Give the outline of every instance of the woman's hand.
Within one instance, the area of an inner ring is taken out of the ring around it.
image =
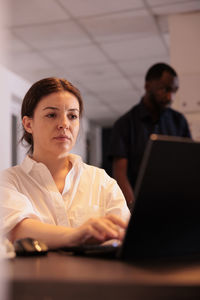
[[[97,218],[91,218],[78,228],[68,228],[64,226],[59,226],[51,224],[45,224],[38,220],[26,218],[16,225],[16,227],[11,231],[10,236],[10,240],[14,241],[22,238],[29,237],[40,240],[46,243],[50,249],[56,249],[60,247],[71,246],[77,246],[82,244],[101,243],[107,240],[112,239],[117,239],[121,240],[124,235],[124,230],[128,224],[115,215],[106,215],[108,216]]]
[[[82,225],[79,227],[74,229],[74,232],[72,233],[71,240],[72,245],[90,244],[97,243],[101,243],[107,240],[112,239],[117,239],[122,240],[124,236],[124,231],[127,227],[127,223],[120,219],[118,216],[114,215],[106,215],[108,216],[97,218],[91,218]]]

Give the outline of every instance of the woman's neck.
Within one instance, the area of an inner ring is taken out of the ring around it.
[[[69,172],[72,166],[72,165],[69,159],[69,155],[66,155],[62,157],[56,157],[55,155],[53,156],[47,154],[44,156],[38,155],[37,153],[33,153],[32,158],[33,159],[38,162],[40,162],[46,165],[53,177],[57,175],[55,174],[63,173],[64,169],[67,175],[68,171]]]

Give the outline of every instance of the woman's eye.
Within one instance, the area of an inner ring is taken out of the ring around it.
[[[76,119],[79,117],[75,114],[70,114],[69,117],[71,120]]]
[[[55,113],[51,113],[45,116],[48,118],[55,118],[56,114]]]

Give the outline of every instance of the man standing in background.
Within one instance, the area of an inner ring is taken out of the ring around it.
[[[140,102],[129,111],[117,120],[114,125],[111,136],[111,141],[108,155],[112,160],[112,164],[113,176],[117,181],[123,192],[129,207],[131,207],[134,201],[134,188],[140,165],[146,145],[150,135],[153,133],[172,136],[191,137],[190,131],[185,117],[180,113],[170,108],[175,94],[179,87],[178,76],[175,70],[165,63],[157,63],[148,70],[145,77],[145,93]]]

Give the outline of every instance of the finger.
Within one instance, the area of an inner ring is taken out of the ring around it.
[[[103,218],[100,218],[101,222],[102,222],[107,226],[115,231],[117,231],[121,228],[119,226],[114,223],[109,219],[105,217],[101,217]]]
[[[107,225],[118,233],[118,237],[117,238],[121,240],[124,238],[125,233],[125,229],[121,227],[118,225],[114,224],[111,220],[107,219],[105,219],[105,221]]]
[[[121,227],[122,228],[126,229],[128,224],[129,223],[123,220],[119,217],[115,215],[110,214],[106,216],[106,218],[113,222],[115,224]]]
[[[125,230],[123,229],[124,230],[120,230],[119,235],[119,239],[122,240],[124,239],[125,234]]]
[[[118,238],[119,234],[119,228],[114,224],[110,221],[105,219],[106,218],[100,218],[102,219],[98,219],[92,224],[94,228],[100,232],[100,233],[104,234],[106,238]]]
[[[106,226],[110,226],[108,227],[111,228],[115,231],[117,232],[118,236],[117,238],[122,239],[123,239],[124,235],[125,229],[121,227],[120,226],[115,224],[110,220],[106,218],[104,218],[104,222],[108,225]]]
[[[92,225],[94,224],[84,224],[82,227],[82,231],[81,236],[82,234],[81,241],[82,243],[86,243],[84,242],[91,240],[94,244],[94,240],[99,241],[101,242],[105,240],[106,236],[105,232],[99,230]]]

